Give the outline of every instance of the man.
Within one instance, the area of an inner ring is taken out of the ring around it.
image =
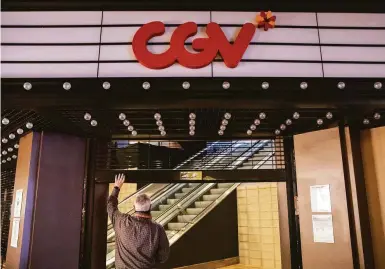
[[[145,194],[141,194],[137,196],[134,206],[135,212],[133,216],[121,213],[118,209],[118,194],[125,180],[124,174],[120,174],[115,177],[115,186],[108,200],[107,210],[115,231],[116,248],[115,249],[115,263],[116,269],[151,269],[156,268],[156,264],[163,263],[168,259],[169,253],[169,242],[166,234],[162,226],[152,221],[151,216],[151,199]]]

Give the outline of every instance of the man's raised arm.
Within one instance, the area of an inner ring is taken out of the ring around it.
[[[124,215],[119,211],[118,206],[118,197],[120,189],[122,186],[125,180],[125,176],[124,174],[120,174],[115,176],[115,184],[112,192],[108,199],[107,205],[107,209],[108,215],[113,225]]]

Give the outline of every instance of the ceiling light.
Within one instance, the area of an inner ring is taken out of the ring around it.
[[[119,116],[118,116],[121,121],[124,121],[126,119],[126,115],[124,113],[120,113]]]
[[[304,90],[308,88],[308,86],[307,82],[303,82],[301,83],[300,84],[300,88]]]
[[[8,139],[6,138],[2,138],[2,143],[7,143],[8,141]]]
[[[161,134],[161,136],[165,136],[167,133],[164,131],[162,131]]]
[[[190,126],[194,126],[195,124],[195,120],[190,120],[189,123]]]
[[[130,126],[128,126],[127,130],[131,132],[135,129],[134,128],[131,124]]]
[[[110,89],[111,85],[110,83],[106,81],[107,82],[102,83],[104,84],[102,85],[105,90],[106,90]]]
[[[294,112],[293,115],[293,119],[299,119],[300,115],[298,112]]]
[[[33,124],[31,122],[27,122],[26,125],[27,130],[28,129],[32,129],[33,128]]]
[[[195,129],[195,126],[190,126],[189,129],[193,131],[195,131],[196,127]]]
[[[6,155],[8,152],[4,150],[3,152],[2,150],[2,155]]]
[[[32,84],[29,82],[25,82],[23,86],[25,90],[29,91],[30,90],[32,89]]]
[[[262,120],[266,118],[266,114],[262,112],[259,114],[259,118]]]
[[[165,130],[165,127],[163,126],[159,126],[158,129],[160,132]]]
[[[251,130],[247,130],[247,135],[252,135],[252,131]]]
[[[91,114],[87,113],[84,114],[84,119],[87,121],[91,120],[92,116],[91,118]]]
[[[135,130],[133,130],[131,134],[133,135],[131,136],[136,136],[137,135],[137,131]]]
[[[317,122],[318,125],[322,125],[323,124],[323,120],[322,119],[318,119]]]
[[[374,88],[378,90],[382,88],[382,83],[380,82],[375,82],[374,84]]]
[[[333,118],[333,114],[330,112],[329,111],[326,115],[326,118],[330,120],[331,119]]]
[[[11,161],[12,160],[10,156],[9,158],[8,156],[7,161]]]
[[[98,124],[96,120],[92,120],[90,124],[92,124],[90,125],[94,127],[97,126],[97,124]]]
[[[186,81],[185,82],[184,81],[182,85],[183,89],[189,89],[190,87],[190,83]]]
[[[339,82],[337,85],[338,88],[340,89],[344,89],[346,85],[345,84],[344,82]]]
[[[259,119],[255,119],[254,122],[254,124],[258,126],[259,124],[260,126],[260,122],[261,123]]]
[[[157,113],[154,114],[154,119],[156,120],[160,120],[161,118],[161,114]]]
[[[19,144],[15,144],[14,147],[16,149],[20,148],[19,147]]]
[[[223,121],[222,119],[222,125],[226,126],[227,124],[228,126],[228,120],[224,119]]]
[[[9,136],[10,139],[15,139],[16,136],[14,135],[16,134],[10,133]]]
[[[17,158],[17,155],[13,155],[12,158],[15,159]]]
[[[375,113],[374,115],[374,119],[379,120],[381,118],[381,114],[379,113]]]
[[[2,160],[2,163],[6,163],[6,160]]]
[[[190,130],[189,134],[191,135],[189,136],[194,136],[195,135],[195,131],[191,130]]]
[[[71,89],[71,84],[69,82],[65,82],[64,84],[63,82],[63,88],[68,91],[69,90]]]
[[[218,133],[221,137],[224,133],[222,130],[219,130]]]
[[[144,82],[142,85],[143,89],[148,90],[150,89],[150,83],[148,82]]]
[[[286,121],[286,125],[291,125],[292,124],[292,120],[291,119],[287,119]]]
[[[225,113],[224,118],[228,120],[231,118],[231,114],[229,113]]]
[[[286,129],[286,125],[282,124],[281,123],[280,128],[281,130],[285,130]]]
[[[263,90],[264,88],[265,90],[269,88],[269,83],[267,82],[263,82],[261,86]]]
[[[128,120],[124,120],[123,123],[123,125],[127,127],[128,126],[130,125],[130,121]]]
[[[370,123],[369,119],[364,119],[363,122],[363,124],[368,125]]]
[[[9,119],[5,118],[2,119],[2,124],[7,125],[9,124]]]
[[[256,130],[256,125],[252,124],[250,127],[250,130],[253,130],[251,131]]]
[[[227,89],[226,90],[230,88],[230,83],[226,81],[225,82],[224,81],[222,85],[223,89]]]
[[[192,120],[196,119],[196,114],[192,113],[190,113],[189,116],[190,119]]]
[[[16,132],[20,135],[24,133],[24,130],[20,128],[19,129],[18,128]]]
[[[225,125],[221,125],[220,128],[220,130],[225,131],[226,130],[226,126]]]
[[[9,147],[8,150],[8,152],[13,152],[13,148]]]
[[[160,120],[157,120],[156,122],[157,126],[162,126],[163,124],[164,123]]]
[[[275,132],[276,135],[279,135],[280,134],[280,130],[276,129]]]

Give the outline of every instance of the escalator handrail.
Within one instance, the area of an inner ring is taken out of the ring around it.
[[[234,144],[235,144],[239,141],[237,140],[235,141],[230,142],[232,143],[226,144],[222,147],[219,148],[214,154],[207,156],[206,156],[200,160],[200,164],[203,165],[210,163],[212,160],[221,156],[221,154],[227,150],[232,148]]]

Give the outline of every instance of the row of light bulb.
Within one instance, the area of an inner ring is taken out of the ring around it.
[[[106,90],[109,90],[111,87],[111,83],[106,81],[102,83],[102,87]],[[25,90],[29,91],[30,90],[32,89],[32,84],[29,82],[25,82],[23,86]],[[146,81],[147,82],[143,82],[142,86],[144,90],[149,90],[151,86],[150,82]],[[71,89],[71,83],[69,82],[64,82],[63,85],[63,89],[67,90],[67,91]],[[185,89],[189,89],[191,85],[188,81],[186,81],[182,83],[182,88]],[[382,83],[380,82],[375,82],[372,86],[376,89],[381,89],[382,87]],[[346,86],[345,82],[341,82],[343,81],[337,83],[337,87],[340,89],[344,89]],[[222,83],[223,90],[224,89],[229,89],[230,87],[230,83],[226,81]],[[268,82],[264,82],[261,84],[261,88],[267,90],[270,86]],[[299,86],[300,86],[301,89],[307,89],[308,87],[308,83],[306,82],[301,82]]]
[[[252,135],[253,131],[256,130],[257,126],[259,126],[261,124],[261,120],[267,119],[266,118],[266,113],[263,112],[262,111],[254,121],[253,124],[251,124],[249,129],[247,131],[247,135]]]
[[[195,123],[196,115],[197,114],[191,113],[189,115],[189,134],[190,136],[194,136],[195,134],[195,127],[196,121]]]
[[[229,119],[230,121],[232,115],[229,113],[227,111],[224,115],[219,128],[218,133],[220,136],[224,135],[224,131],[225,131],[229,122]]]
[[[9,153],[14,152],[14,148],[16,150],[19,148],[19,143],[18,145],[17,143],[13,145],[13,149],[12,147],[10,147],[6,150],[4,150],[2,151],[2,155],[5,156]],[[0,162],[4,163],[12,161],[13,159],[17,159],[17,155],[16,154],[12,154],[14,155],[7,157],[7,159],[4,159]]]
[[[378,113],[374,113],[373,118],[376,120],[380,120],[381,118],[381,114],[377,112]],[[370,120],[367,118],[366,117],[363,121],[363,124],[367,125],[370,124]]]
[[[33,128],[33,124],[31,122],[27,122],[26,124],[26,128],[28,129],[32,129]],[[24,132],[25,131],[21,128],[18,128],[16,131],[16,132],[18,135],[22,135]],[[14,140],[16,137],[17,136],[13,133],[10,133],[8,137],[9,137],[10,140]],[[4,125],[8,125],[9,124],[9,120],[6,118],[4,118],[3,117],[2,122]],[[2,143],[4,143],[4,144],[8,143],[8,139],[4,137],[3,139],[2,137]]]
[[[164,128],[163,123],[161,119],[161,114],[159,113],[155,113],[154,116],[155,122],[156,120],[156,124],[158,127],[158,129],[161,135],[161,136],[165,136],[167,134],[165,130],[165,126]]]
[[[99,124],[98,123],[97,121],[93,119],[94,120],[90,120],[92,119],[92,117],[90,113],[86,113],[84,114],[84,118],[86,121],[90,121],[90,125],[94,127],[95,127]]]
[[[126,117],[127,116],[123,113],[120,113],[118,117],[122,122],[124,126],[126,126],[128,131],[130,131],[132,136],[136,136],[137,135],[137,131],[133,129],[135,128],[134,127]]]

